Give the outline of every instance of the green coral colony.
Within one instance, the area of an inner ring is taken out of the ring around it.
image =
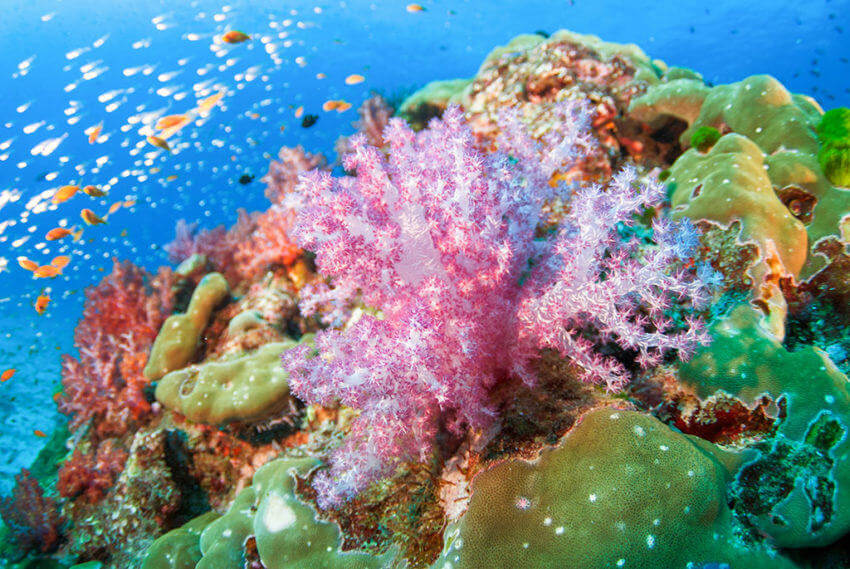
[[[290,393],[292,378],[280,363],[280,355],[307,345],[311,357],[332,358],[311,346],[323,323],[294,309],[305,281],[317,281],[309,257],[287,266],[275,264],[246,284],[211,259],[196,259],[194,272],[174,275],[175,306],[150,347],[143,374],[154,410],[125,434],[76,430],[76,448],[101,456],[105,443],[124,449],[125,465],[102,488],[103,497],[63,491],[63,544],[42,567],[176,569],[432,567],[436,569],[529,568],[789,568],[850,566],[850,552],[834,544],[850,532],[850,328],[847,242],[850,237],[850,109],[823,111],[811,97],[791,93],[769,75],[754,76],[728,85],[708,86],[697,73],[649,59],[637,46],[609,43],[563,30],[548,37],[524,34],[489,54],[474,79],[432,82],[405,100],[395,114],[421,130],[450,104],[459,104],[476,135],[496,137],[499,111],[512,106],[536,137],[554,128],[547,107],[559,101],[588,100],[601,118],[592,123],[601,151],[581,167],[587,178],[604,179],[624,163],[635,163],[640,176],[662,176],[669,201],[658,215],[691,220],[700,236],[699,259],[718,276],[711,305],[702,312],[712,339],[685,362],[669,358],[640,372],[621,393],[582,383],[576,368],[550,352],[539,361],[539,383],[494,388],[515,390],[501,408],[500,430],[489,438],[479,431],[445,438],[453,443],[410,462],[342,504],[319,509],[314,480],[329,452],[342,444],[358,412],[331,401],[301,402]],[[40,461],[70,461],[61,442],[46,449]],[[375,310],[355,305],[344,328]],[[55,488],[56,473],[49,468],[39,473],[44,487]]]

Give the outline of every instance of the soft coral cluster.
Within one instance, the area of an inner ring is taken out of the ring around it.
[[[329,405],[336,401],[362,411],[342,447],[332,455],[330,468],[315,478],[321,507],[340,504],[380,477],[391,474],[400,461],[427,458],[441,426],[459,433],[462,428],[487,429],[497,420],[488,392],[510,374],[534,383],[533,363],[542,347],[554,348],[586,369],[586,379],[618,387],[628,378],[621,364],[595,350],[586,334],[639,351],[641,364],[653,363],[665,349],[679,349],[684,357],[705,336],[699,321],[677,331],[664,311],[672,302],[704,299],[702,280],[681,266],[694,243],[692,228],[658,222],[654,246],[639,248],[637,238],[622,238],[616,228],[631,225],[633,215],[660,203],[664,192],[658,183],[640,183],[632,171],[620,174],[608,188],[592,186],[577,191],[570,201],[570,210],[550,237],[536,239],[546,202],[570,198],[567,188],[549,183],[555,171],[581,158],[589,147],[587,111],[576,105],[563,105],[561,127],[538,144],[527,135],[514,115],[504,115],[499,152],[482,152],[458,109],[453,107],[418,135],[394,118],[384,132],[389,158],[359,135],[351,138],[352,151],[343,164],[355,177],[334,178],[324,171],[305,175],[299,189],[305,199],[293,232],[303,248],[316,252],[317,267],[342,291],[360,292],[365,303],[382,311],[379,316],[366,314],[343,331],[327,329],[316,337],[315,346],[290,350],[283,355],[293,392],[306,401]]]
[[[55,550],[61,537],[61,527],[64,521],[61,515],[57,500],[46,496],[39,483],[25,468],[16,477],[16,484],[10,497],[0,499],[0,516],[5,524],[11,531],[15,539],[22,550],[38,549],[43,553]]]
[[[265,212],[257,216],[254,230],[236,252],[234,259],[238,266],[242,278],[251,278],[259,274],[264,270],[274,266],[288,267],[297,259],[301,251],[288,234],[293,221],[293,210],[277,204],[272,206]]]
[[[243,210],[239,210],[237,223],[229,229],[221,226],[206,230],[197,230],[197,224],[189,224],[182,220],[177,222],[175,239],[164,247],[171,262],[178,263],[195,254],[204,255],[216,270],[222,272],[232,287],[242,280],[251,279],[271,267],[289,267],[297,258],[301,251],[289,236],[293,213],[298,197],[294,191],[301,173],[318,168],[324,169],[328,163],[321,154],[309,154],[299,147],[282,147],[277,160],[270,163],[269,170],[262,180],[267,184],[265,192],[272,205],[266,212],[249,214]]]
[[[278,160],[270,162],[268,172],[261,180],[266,183],[265,196],[274,204],[280,204],[288,196],[293,194],[301,174],[318,168],[323,169],[327,168],[327,162],[324,156],[320,154],[312,154],[305,151],[300,145],[296,147],[282,147],[278,154]]]
[[[72,455],[63,465],[58,474],[57,489],[62,497],[69,498],[81,497],[83,501],[90,503],[97,503],[103,498],[118,476],[123,471],[128,455],[127,451],[122,448],[112,439],[108,439],[98,445],[96,452],[88,454],[81,452],[80,448],[75,449]]]
[[[144,270],[128,262],[122,263],[115,262],[112,272],[98,285],[88,290],[82,319],[75,330],[75,345],[80,353],[79,359],[65,354],[62,366],[62,379],[63,391],[58,400],[59,410],[71,416],[70,425],[72,431],[90,422],[94,433],[99,438],[122,435],[151,410],[144,391],[148,383],[142,372],[149,350],[165,317],[170,313],[173,301],[171,273],[166,270],[153,277]]]
[[[188,224],[182,219],[177,222],[175,230],[175,239],[163,247],[171,262],[179,263],[195,254],[205,256],[215,269],[223,274],[230,284],[242,279],[243,274],[242,265],[236,260],[240,252],[249,248],[249,241],[257,226],[257,214],[249,214],[243,209],[239,209],[236,223],[228,229],[224,226],[198,230],[196,223]]]

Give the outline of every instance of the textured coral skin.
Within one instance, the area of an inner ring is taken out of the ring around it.
[[[400,459],[426,459],[441,425],[457,433],[467,426],[486,430],[497,419],[487,394],[497,382],[512,374],[532,385],[535,377],[530,365],[542,348],[553,348],[586,370],[585,379],[615,390],[629,379],[625,369],[612,358],[602,356],[583,334],[587,326],[596,330],[601,338],[637,352],[640,365],[655,364],[666,350],[678,349],[683,358],[705,337],[700,323],[688,319],[685,330],[672,330],[672,321],[662,313],[674,299],[706,300],[702,280],[675,265],[689,259],[697,240],[690,224],[654,223],[656,246],[638,256],[638,239],[621,239],[615,227],[630,225],[633,215],[662,201],[663,190],[659,184],[641,185],[631,170],[617,175],[609,187],[588,186],[573,193],[548,183],[556,169],[577,159],[589,146],[587,110],[577,105],[562,106],[562,131],[549,133],[545,151],[527,135],[515,116],[503,116],[501,152],[485,153],[479,149],[458,107],[449,107],[442,120],[416,135],[402,121],[392,120],[384,133],[390,158],[356,135],[343,165],[357,177],[335,179],[323,171],[307,175],[299,189],[305,197],[294,231],[301,247],[317,252],[317,267],[343,291],[359,290],[365,303],[382,310],[383,319],[366,314],[344,332],[326,331],[316,337],[316,353],[304,346],[283,355],[294,394],[311,403],[330,404],[336,400],[363,411],[345,442],[332,458],[330,471],[319,475],[315,482],[323,506],[339,503],[391,471]],[[550,238],[535,239],[544,204],[553,198],[570,199],[571,209]]]

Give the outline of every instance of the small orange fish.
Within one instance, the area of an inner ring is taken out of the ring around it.
[[[210,96],[202,100],[198,104],[198,109],[201,114],[206,114],[222,99],[225,94],[224,90]]]
[[[316,79],[322,79],[326,78],[326,74],[321,72],[316,74]]]
[[[51,241],[61,239],[70,235],[72,235],[72,231],[66,228],[60,227],[49,230],[45,236],[45,240]]]
[[[166,177],[166,181],[173,181],[179,178],[178,177],[177,175],[170,175]]]
[[[48,295],[44,294],[38,296],[35,303],[35,308],[36,312],[40,315],[44,313],[51,299]]]
[[[66,185],[59,188],[53,196],[51,201],[55,204],[63,203],[73,197],[80,188],[79,186],[73,185]]]
[[[121,208],[123,204],[124,203],[119,201],[114,203],[113,203],[110,207],[107,215],[111,215]]]
[[[15,374],[17,370],[13,368],[11,368],[4,371],[0,375],[0,382],[5,382],[11,379]]]
[[[343,112],[351,108],[351,104],[343,100],[329,100],[324,103],[322,107],[324,111],[328,111],[335,110],[338,112]]]
[[[66,267],[70,262],[70,256],[60,255],[51,260],[50,265],[59,269],[60,271]]]
[[[295,111],[294,115],[296,119],[297,118],[301,118],[301,117],[303,114],[304,110],[303,106],[299,106]]]
[[[240,31],[236,30],[231,30],[222,35],[221,40],[226,43],[233,44],[241,43],[251,38],[250,36]]]
[[[47,436],[48,435],[44,432],[38,429],[35,429],[33,432],[35,436],[42,438],[46,438]]]
[[[345,80],[346,85],[353,85],[361,83],[365,80],[364,76],[357,74],[350,74]]]
[[[407,12],[411,13],[415,13],[425,11],[424,7],[418,4],[408,4],[406,7]]]
[[[83,192],[92,197],[103,197],[107,195],[103,190],[93,185],[87,185],[82,188]]]
[[[38,268],[38,264],[33,261],[28,259],[25,257],[18,257],[17,261],[19,265],[25,270],[34,271]]]
[[[89,144],[94,144],[97,140],[102,130],[103,124],[102,122],[91,128],[89,133],[88,140]]]
[[[159,148],[170,152],[171,148],[165,139],[156,136],[147,136],[147,142]]]
[[[177,115],[170,115],[160,118],[157,122],[155,126],[156,129],[161,130],[165,129],[172,128],[178,125],[181,125],[188,121],[188,116],[181,114]]]
[[[36,278],[53,278],[61,274],[61,269],[51,265],[44,265],[37,267],[33,273]]]
[[[131,208],[132,207],[137,203],[136,200],[127,200],[123,202],[123,207],[127,208]]]
[[[86,209],[81,210],[80,216],[86,224],[91,225],[103,224],[105,221],[94,213],[92,210],[86,208]]]

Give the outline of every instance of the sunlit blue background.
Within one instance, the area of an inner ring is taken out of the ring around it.
[[[435,79],[473,76],[488,50],[520,33],[565,28],[613,41],[638,43],[651,57],[698,70],[711,82],[732,82],[755,73],[771,73],[793,91],[811,94],[826,108],[850,105],[850,30],[844,29],[850,1],[714,1],[710,3],[534,0],[423,1],[424,12],[408,13],[405,1],[344,1],[324,2],[243,0],[227,3],[206,1],[4,0],[0,28],[0,252],[0,298],[0,369],[18,368],[17,376],[0,386],[0,492],[8,491],[12,475],[32,461],[42,442],[32,430],[50,431],[60,419],[51,398],[59,382],[59,354],[72,350],[72,330],[81,308],[81,290],[101,278],[115,256],[153,268],[167,261],[160,247],[172,238],[175,220],[183,217],[207,227],[234,221],[236,208],[266,209],[260,178],[281,145],[298,145],[331,155],[335,137],[351,132],[356,113],[322,113],[322,102],[342,98],[356,106],[375,89],[391,96]],[[151,153],[137,124],[122,132],[129,118],[146,112],[181,113],[196,105],[196,84],[200,96],[226,87],[228,93],[203,124],[188,127],[174,139],[175,153]],[[65,240],[41,245],[45,233],[65,218],[67,225],[79,224],[79,209],[90,207],[102,215],[114,201],[132,198],[139,202],[110,216],[108,225],[88,228],[80,244]],[[110,197],[97,201],[83,195],[41,213],[28,213],[27,204],[42,193],[67,183],[110,185]],[[60,279],[36,280],[15,262],[21,254],[44,264],[57,254],[71,254],[73,261]],[[254,36],[250,43],[212,48],[216,36],[228,29],[240,29]],[[292,113],[299,106],[321,117],[313,128],[303,129]],[[47,285],[53,301],[46,314],[38,317],[31,305]],[[107,140],[90,146],[84,130],[102,121]],[[45,156],[32,154],[39,142],[65,136],[53,152]],[[343,79],[354,72],[365,76],[367,81],[350,87]],[[239,185],[238,177],[246,173],[258,176],[251,185]]]

